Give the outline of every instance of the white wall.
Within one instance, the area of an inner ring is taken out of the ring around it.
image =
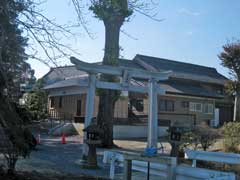
[[[114,139],[139,138],[143,138],[147,137],[147,126],[139,126],[121,125],[114,125],[114,130],[113,128],[114,135],[113,133]],[[81,123],[68,123],[60,125],[59,126],[52,129],[51,134],[54,135],[58,136],[62,134],[62,132],[65,132],[67,136],[68,135],[79,135],[77,134],[83,135],[83,131],[84,125]],[[167,134],[168,127],[159,127],[158,130],[158,135],[159,137],[166,136]]]
[[[114,128],[113,133],[114,131],[114,139],[118,139],[133,138],[143,138],[147,137],[148,127],[146,126],[139,126],[121,125],[115,125]],[[168,127],[159,127],[158,130],[158,135],[159,137],[166,136],[167,134]]]

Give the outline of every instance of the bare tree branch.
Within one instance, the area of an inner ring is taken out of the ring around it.
[[[50,19],[43,14],[41,10],[37,8],[46,1],[33,2],[32,0],[25,0],[25,6],[23,10],[19,12],[19,16],[16,19],[16,23],[18,23],[20,28],[26,33],[28,38],[37,43],[35,44],[29,44],[30,49],[35,50],[33,54],[28,54],[28,57],[36,59],[42,62],[46,65],[50,66],[51,62],[54,66],[58,66],[58,60],[62,58],[69,58],[73,54],[79,55],[79,53],[69,45],[64,43],[64,39],[73,38],[77,36],[73,31],[74,28],[78,28],[81,24],[73,24],[61,25],[56,23],[55,19]],[[44,59],[40,57],[34,46],[38,46],[37,45],[41,48],[45,55],[46,55],[47,59]]]

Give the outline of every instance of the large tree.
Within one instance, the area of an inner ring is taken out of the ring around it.
[[[74,25],[58,25],[55,21],[48,18],[42,14],[41,8],[41,1],[27,0],[1,0],[0,3],[0,81],[0,95],[4,98],[9,101],[13,93],[12,92],[16,90],[15,86],[24,81],[26,78],[23,74],[34,74],[26,60],[29,58],[34,58],[48,65],[52,64],[56,64],[56,60],[63,57],[68,57],[75,52],[72,48],[62,43],[62,39],[59,39],[59,35],[68,38],[74,34],[69,30],[76,26]],[[39,56],[39,47],[43,49],[41,51],[45,53],[46,57]],[[28,51],[26,53],[26,47],[28,47]],[[2,118],[0,122],[4,122]]]
[[[11,98],[12,93],[16,93],[14,86],[17,80],[21,75],[21,71],[26,64],[25,52],[26,40],[21,34],[22,33],[17,24],[15,20],[22,8],[21,2],[14,1],[10,0],[1,0],[0,3],[0,68],[0,82],[1,80],[0,89],[0,129],[4,131],[7,135],[11,143],[6,143],[8,144],[7,149],[4,153],[8,163],[9,172],[13,172],[19,155],[24,155],[24,152],[27,152],[29,148],[27,141],[24,137],[24,132],[26,131],[22,127],[22,122],[15,109],[12,103]],[[1,141],[5,141],[2,138]],[[4,147],[0,147],[1,150]]]
[[[235,120],[236,120],[240,121],[240,41],[238,40],[227,44],[223,46],[223,51],[219,54],[219,58],[221,61],[221,63],[222,65],[230,70],[230,74],[232,78],[232,79],[229,83],[228,82],[227,89],[230,95],[234,95],[235,97],[235,109],[236,113]]]
[[[117,0],[113,1],[105,0],[100,1],[95,1],[90,8],[94,13],[96,17],[103,21],[105,28],[105,45],[103,63],[105,65],[118,66],[119,50],[119,42],[120,30],[126,18],[132,14],[132,10],[128,9],[128,4],[127,0]],[[109,90],[105,90],[100,92],[99,97],[99,101],[97,121],[99,126],[104,129],[103,144],[106,147],[113,147],[113,129],[114,109],[115,103],[119,95],[119,91]],[[100,79],[107,81],[119,81],[116,78],[108,75],[102,75]]]
[[[10,171],[13,172],[19,155],[26,155],[26,152],[30,149],[29,140],[32,138],[31,133],[25,130],[22,121],[13,104],[13,100],[12,95],[18,91],[20,82],[26,78],[22,75],[26,72],[32,74],[29,64],[26,61],[28,57],[35,58],[42,61],[47,64],[50,61],[54,63],[57,58],[67,56],[67,50],[72,50],[65,45],[56,37],[56,33],[67,34],[71,34],[71,33],[66,26],[62,26],[57,24],[53,21],[44,16],[38,8],[41,5],[31,0],[1,0],[0,3],[0,131],[4,133],[10,141],[7,146],[2,147],[0,143],[0,150],[4,149],[5,156],[8,162]],[[40,56],[37,56],[37,51],[33,43],[28,43],[28,39],[37,43],[42,49],[48,58],[48,61],[44,61]],[[32,50],[30,53],[26,53],[25,50],[27,46]],[[0,142],[3,142],[2,138]]]
[[[150,7],[154,1],[147,2],[142,0],[90,0],[90,4],[89,9],[94,13],[95,17],[102,21],[105,27],[105,42],[104,55],[102,63],[105,65],[118,66],[119,52],[119,40],[120,36],[121,28],[125,21],[129,20],[129,17],[135,12],[140,13],[154,20],[159,21],[159,20],[154,18],[154,15],[149,14]],[[113,129],[114,109],[115,103],[119,96],[119,92],[112,90],[100,90],[99,93],[100,100],[98,109],[97,122],[100,127],[104,129],[103,146],[109,148],[113,146]],[[83,4],[83,0],[72,0],[73,3],[77,11],[80,22],[83,24],[88,33],[89,33],[85,24],[82,10]],[[100,75],[102,80],[114,82],[118,81],[118,78],[108,75]]]

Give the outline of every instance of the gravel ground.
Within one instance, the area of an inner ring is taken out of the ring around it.
[[[61,144],[61,138],[50,138],[41,134],[41,145],[37,145],[37,150],[32,152],[30,158],[25,159],[21,159],[17,164],[17,170],[22,171],[36,171],[42,173],[48,172],[49,173],[55,173],[57,174],[68,173],[76,175],[83,174],[91,175],[101,177],[107,177],[108,171],[109,171],[107,166],[101,163],[102,161],[102,157],[98,155],[98,160],[100,168],[96,170],[83,169],[76,163],[81,157],[82,149],[81,151],[82,145],[78,142],[78,138],[70,137],[72,138],[67,138],[67,144]]]
[[[48,127],[45,125],[39,127],[32,128],[35,136],[39,133],[41,134],[41,144],[37,146],[36,150],[32,152],[29,158],[24,159],[20,159],[17,164],[17,170],[21,172],[35,172],[43,174],[55,174],[61,176],[65,174],[70,174],[74,176],[83,175],[88,175],[98,177],[109,178],[109,165],[103,164],[102,162],[104,149],[97,149],[98,157],[98,161],[99,169],[94,170],[86,169],[82,169],[76,162],[81,159],[82,149],[82,136],[72,136],[66,138],[67,144],[61,144],[61,137],[51,137],[47,135]],[[116,140],[115,143],[121,150],[139,151],[143,151],[146,146],[146,140]],[[146,174],[138,172],[133,172],[133,180],[146,179]],[[116,179],[122,179],[123,168],[117,166],[116,171]],[[164,143],[164,147],[168,152],[169,145]],[[152,176],[151,179],[159,179],[159,177]],[[0,160],[3,159],[0,155]]]
[[[49,137],[45,135],[41,135],[41,145],[38,145],[36,150],[32,152],[30,158],[24,159],[19,160],[17,164],[17,170],[22,171],[36,171],[42,173],[58,173],[56,174],[68,173],[76,175],[83,174],[95,176],[100,177],[108,177],[109,171],[109,165],[103,164],[102,161],[103,156],[102,156],[104,149],[98,149],[98,159],[99,169],[95,170],[83,169],[76,163],[81,157],[82,149],[81,138],[78,136],[67,137],[67,144],[61,144],[61,138],[57,137]],[[124,149],[127,149],[127,146],[131,146],[132,151],[135,143],[138,147],[145,146],[145,142],[132,141],[125,143],[123,143],[127,141],[117,141],[118,145],[125,144]],[[117,174],[122,174],[123,169],[119,167],[115,170]]]

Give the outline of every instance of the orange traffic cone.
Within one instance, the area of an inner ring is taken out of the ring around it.
[[[37,136],[37,144],[40,144],[41,142],[41,138],[39,133]]]
[[[66,144],[66,137],[65,133],[62,133],[61,142],[62,144]]]

